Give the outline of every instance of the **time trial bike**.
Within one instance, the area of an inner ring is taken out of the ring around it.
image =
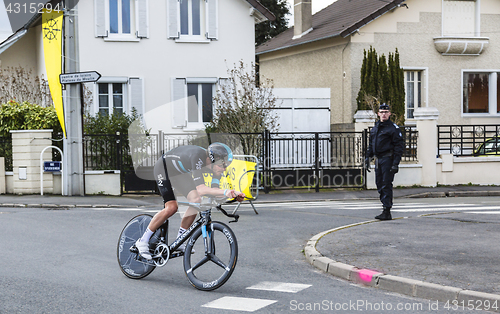
[[[208,198],[208,202],[202,203],[178,202],[178,204],[192,206],[200,211],[200,217],[192,224],[188,230],[168,245],[168,219],[153,235],[149,243],[152,261],[141,257],[135,243],[144,233],[152,218],[150,214],[142,214],[134,217],[124,227],[120,235],[117,248],[117,258],[121,271],[130,279],[141,279],[146,277],[157,267],[165,266],[170,259],[183,256],[183,264],[185,273],[189,281],[195,288],[206,291],[218,289],[229,279],[235,268],[238,255],[238,247],[236,238],[232,230],[225,224],[211,219],[212,210],[217,209],[226,216],[235,219],[229,222],[238,222],[239,215],[226,212],[221,206],[220,199]],[[182,243],[187,242],[184,252],[177,250]]]

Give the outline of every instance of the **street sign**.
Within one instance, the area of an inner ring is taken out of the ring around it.
[[[44,161],[44,171],[47,172],[60,172],[61,170],[61,161]]]
[[[89,71],[87,72],[82,72],[70,73],[60,74],[60,83],[63,84],[72,84],[90,82],[94,82],[98,80],[101,76],[98,72],[94,71]]]

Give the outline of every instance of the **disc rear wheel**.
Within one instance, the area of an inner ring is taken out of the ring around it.
[[[134,279],[140,279],[149,275],[155,268],[154,264],[150,261],[148,261],[139,256],[136,250],[131,250],[131,248],[139,238],[143,235],[151,220],[152,216],[146,214],[142,214],[131,219],[122,230],[118,243],[117,254],[118,263],[122,272],[128,277]],[[155,246],[155,244],[150,242],[150,248]]]

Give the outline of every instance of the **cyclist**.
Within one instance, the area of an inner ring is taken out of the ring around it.
[[[238,191],[228,189],[224,190],[219,189],[219,181],[226,168],[232,161],[233,157],[231,149],[227,145],[220,143],[213,143],[206,149],[195,145],[180,146],[164,154],[155,164],[154,173],[156,181],[164,202],[164,208],[154,216],[144,234],[135,244],[141,256],[148,260],[152,259],[148,244],[151,237],[158,228],[169,218],[177,212],[178,206],[174,193],[174,189],[187,198],[188,202],[201,203],[201,196],[208,195],[235,198],[240,202],[244,200],[245,195]],[[181,221],[178,237],[182,235],[196,219],[197,210],[189,206]],[[205,186],[203,173],[213,173],[212,187]],[[186,242],[179,246],[179,250],[185,251]]]

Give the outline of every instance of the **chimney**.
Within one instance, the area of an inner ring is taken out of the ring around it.
[[[293,39],[299,38],[306,34],[312,30],[312,13],[311,0],[294,0],[294,35]]]

